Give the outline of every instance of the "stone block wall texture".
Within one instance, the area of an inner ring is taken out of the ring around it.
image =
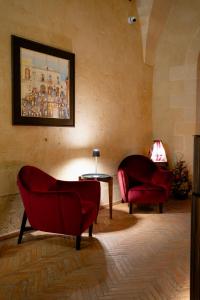
[[[193,135],[200,132],[200,128],[198,121],[200,117],[199,110],[200,95],[198,91],[199,73],[199,68],[200,34],[200,2],[196,0],[190,2],[186,0],[180,0],[174,1],[166,0],[171,4],[168,15],[156,48],[153,81],[152,111],[153,129],[153,134],[154,138],[162,138],[167,146],[167,151],[169,155],[171,166],[173,166],[177,157],[186,160],[191,176],[193,168]]]
[[[0,150],[0,234],[12,231],[18,227],[19,217],[22,213],[22,205],[17,195],[16,176],[21,166],[28,164],[39,167],[50,174],[60,179],[71,180],[77,180],[80,174],[94,171],[94,162],[91,155],[93,147],[99,147],[101,151],[98,168],[99,172],[110,174],[114,176],[114,201],[120,200],[116,175],[119,162],[127,155],[135,153],[147,153],[152,137],[152,105],[151,101],[152,79],[152,67],[143,64],[142,44],[139,21],[131,27],[127,21],[129,15],[137,15],[134,1],[114,0],[45,0],[41,1],[21,0],[0,0],[0,54],[1,58],[0,63]],[[12,34],[75,53],[75,127],[12,126],[11,35]],[[108,201],[106,185],[102,185],[102,203],[106,205]]]

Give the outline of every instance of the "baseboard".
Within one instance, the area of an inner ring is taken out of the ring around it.
[[[19,234],[19,230],[15,230],[17,231],[13,231],[11,232],[6,234],[0,235],[0,241],[8,239],[15,237],[17,237]]]
[[[107,208],[109,208],[109,203],[105,204],[100,204],[100,209]],[[113,202],[113,206],[117,204],[119,204],[123,202],[120,200]]]

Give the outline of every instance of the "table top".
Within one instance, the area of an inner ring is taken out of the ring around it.
[[[90,178],[93,179],[98,178],[103,179],[107,179],[113,177],[107,174],[99,173],[89,173],[87,174],[83,174],[79,177],[90,179]]]

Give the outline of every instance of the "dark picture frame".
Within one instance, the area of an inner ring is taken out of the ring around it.
[[[12,35],[11,37],[12,73],[12,121],[13,125],[28,125],[51,126],[75,126],[75,54],[36,42]]]

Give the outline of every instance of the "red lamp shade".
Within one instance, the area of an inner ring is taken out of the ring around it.
[[[154,162],[167,162],[167,159],[165,150],[161,140],[154,140],[154,142],[151,148],[150,153],[150,159]]]

